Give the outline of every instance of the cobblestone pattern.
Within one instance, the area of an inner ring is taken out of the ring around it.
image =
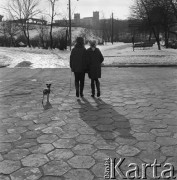
[[[70,95],[66,96],[69,89],[69,70],[51,69],[40,70],[18,69],[5,69],[1,70],[0,104],[0,180],[7,180],[99,180],[103,179],[104,173],[104,160],[108,157],[118,158],[125,157],[127,161],[122,168],[126,170],[128,162],[135,162],[140,165],[144,162],[153,164],[155,157],[159,163],[172,162],[176,167],[177,139],[177,98],[176,94],[177,90],[177,69],[149,69],[124,69],[110,68],[104,69],[101,87],[102,91],[102,98],[91,99],[89,89],[89,80],[86,78],[85,98],[77,100],[73,88]],[[42,107],[41,103],[42,89],[48,80],[52,80],[53,93],[50,98],[50,103]],[[151,173],[148,173],[148,179],[152,178]]]

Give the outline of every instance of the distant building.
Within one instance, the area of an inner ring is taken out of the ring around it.
[[[75,14],[74,19],[75,25],[77,26],[81,25],[82,26],[90,26],[95,27],[99,26],[99,13],[100,12],[97,11],[93,12],[93,17],[86,17],[82,19],[80,19],[80,14]],[[79,17],[79,21],[78,19]]]
[[[42,19],[30,18],[29,19],[27,22],[33,24],[41,24],[46,25],[47,23],[47,21]]]
[[[99,25],[100,20],[99,19],[99,13],[100,12],[97,11],[93,12],[93,17],[85,17],[81,19],[80,16],[80,14],[79,13],[75,13],[74,15],[74,19],[72,19],[72,26],[79,27],[77,26],[86,27],[98,27]],[[69,22],[67,21],[69,20],[56,20],[55,23],[56,24],[60,26],[67,26]]]
[[[99,23],[99,13],[100,12],[96,11],[94,12],[93,13],[93,26],[97,26]]]
[[[81,25],[84,26],[92,26],[93,24],[93,18],[91,17],[86,17],[82,19],[81,20]]]
[[[69,22],[68,20],[63,19],[61,20],[55,20],[55,25],[63,27],[67,27]],[[73,22],[72,23],[73,25]]]
[[[0,16],[0,22],[2,22],[2,20],[3,16],[1,14]]]
[[[46,25],[47,23],[47,21],[45,20],[33,18],[30,18],[26,20],[24,19],[13,20],[12,22],[17,23],[23,23],[36,24],[43,25],[41,24]]]
[[[77,13],[75,14],[74,15],[74,23],[78,25],[80,25],[81,21],[80,20],[80,15],[81,14]]]

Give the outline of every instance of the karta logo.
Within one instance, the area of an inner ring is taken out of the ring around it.
[[[116,179],[116,176],[119,176],[119,178],[126,179],[147,179],[147,169],[151,171],[153,173],[151,173],[154,179],[176,179],[175,174],[174,175],[175,171],[174,166],[170,163],[165,163],[162,165],[157,163],[157,159],[156,158],[152,164],[145,163],[141,163],[143,164],[139,165],[135,163],[131,163],[127,165],[127,169],[129,170],[123,172],[121,167],[123,164],[125,160],[125,158],[115,159],[117,158],[109,158],[105,160],[105,171],[104,178],[107,179]],[[162,168],[161,169],[157,169],[160,168]],[[159,170],[160,170],[162,171],[160,172]]]

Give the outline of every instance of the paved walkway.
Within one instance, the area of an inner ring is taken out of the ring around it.
[[[102,87],[102,97],[93,99],[90,96],[90,87],[88,78],[86,76],[85,99],[76,100],[73,86],[73,77],[71,85],[72,89],[68,97],[67,95],[70,88],[70,71],[67,69],[35,69],[31,70],[26,68],[22,69],[5,69],[0,69],[0,160],[0,180],[100,180],[104,179],[105,168],[104,164],[106,158],[110,157],[115,158],[126,158],[121,167],[123,173],[127,172],[129,163],[137,163],[141,170],[142,163],[153,163],[155,159],[162,164],[162,168],[158,168],[158,176],[164,169],[163,164],[169,162],[174,166],[176,174],[177,165],[177,69],[173,68],[103,68]],[[50,98],[50,103],[42,107],[41,103],[42,91],[47,81],[52,81],[52,89],[53,93]],[[147,172],[148,180],[153,178],[152,170],[150,167]],[[121,179],[119,175],[116,173],[117,179]]]

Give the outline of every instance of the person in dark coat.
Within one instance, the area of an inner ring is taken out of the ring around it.
[[[87,58],[88,58],[87,60],[89,71],[88,75],[91,80],[91,87],[92,95],[90,96],[94,97],[95,95],[95,86],[96,84],[97,92],[97,97],[100,97],[100,85],[99,78],[101,78],[101,65],[104,60],[103,56],[101,52],[96,46],[96,41],[91,41],[90,44],[90,48],[87,49]]]
[[[73,73],[74,71],[75,81],[76,96],[79,97],[79,94],[82,98],[84,96],[83,93],[85,77],[86,59],[86,48],[84,46],[84,41],[82,37],[78,37],[76,40],[76,43],[74,48],[72,49],[70,57],[70,67],[72,71]]]

